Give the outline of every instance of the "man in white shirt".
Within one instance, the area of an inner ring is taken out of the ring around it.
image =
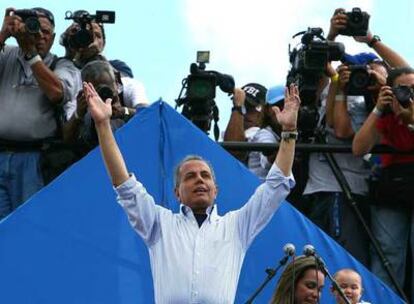
[[[94,119],[104,161],[118,195],[118,201],[124,209],[133,228],[142,238],[148,247],[153,277],[156,303],[230,303],[234,301],[238,280],[245,253],[257,234],[264,228],[289,192],[294,183],[291,171],[297,134],[296,129],[297,114],[300,102],[297,88],[293,86],[286,90],[284,111],[274,110],[283,129],[281,144],[275,161],[265,182],[259,186],[249,200],[241,209],[230,212],[223,216],[218,215],[215,200],[218,191],[213,170],[208,162],[197,156],[188,156],[177,166],[175,189],[176,197],[181,204],[179,213],[174,214],[169,210],[156,204],[153,198],[137,180],[133,174],[129,174],[122,156],[114,138],[110,125],[111,109],[111,100],[107,99],[104,104],[91,83],[84,83],[84,92],[91,115]]]

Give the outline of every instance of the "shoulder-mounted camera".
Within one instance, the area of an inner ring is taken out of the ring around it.
[[[95,22],[99,24],[106,23],[112,24],[115,23],[115,11],[96,11],[95,16],[84,10],[79,10],[74,12],[68,11],[65,14],[65,20],[72,20],[76,23],[79,24],[79,28],[75,29],[75,32],[67,36],[63,44],[64,46],[68,46],[75,49],[84,48],[88,47],[94,40],[93,31],[90,23]]]
[[[182,114],[190,120],[197,126],[208,134],[210,129],[212,119],[216,122],[218,121],[218,109],[215,103],[214,99],[216,96],[216,87],[218,86],[224,93],[232,94],[234,90],[235,84],[233,77],[229,75],[210,70],[205,70],[206,65],[209,61],[209,51],[199,52],[197,54],[197,63],[192,63],[190,66],[190,73],[187,78],[183,79],[182,86],[179,96],[176,100],[177,107],[179,106],[183,106]],[[217,125],[216,123],[214,133],[217,141],[219,135]],[[186,90],[184,98],[182,95],[184,88]]]

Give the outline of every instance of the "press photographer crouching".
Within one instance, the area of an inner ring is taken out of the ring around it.
[[[125,99],[123,95],[120,87],[115,75],[113,67],[106,61],[101,60],[97,60],[88,63],[84,66],[81,72],[82,81],[88,82],[92,83],[102,100],[112,99],[112,109],[111,126],[113,131],[119,128],[127,122],[136,112],[137,100]],[[85,153],[92,149],[98,144],[98,140],[92,119],[88,111],[86,101],[82,90],[77,97],[77,106],[73,116],[69,122],[64,127],[63,132],[65,141],[75,143],[83,147]]]
[[[398,282],[401,287],[405,284],[406,263],[409,247],[413,253],[414,245],[414,219],[413,214],[414,186],[414,156],[410,154],[380,154],[380,161],[382,170],[375,193],[376,205],[371,208],[373,233],[379,242],[397,277]],[[414,70],[409,67],[392,69],[387,79],[387,84],[381,88],[374,108],[361,128],[355,135],[353,142],[353,151],[355,155],[362,155],[369,152],[375,144],[379,142],[402,151],[414,151],[414,134],[413,130],[414,116],[413,94],[414,82]],[[391,287],[394,287],[382,264],[381,260],[373,255],[371,270]],[[410,266],[414,265],[412,253]]]

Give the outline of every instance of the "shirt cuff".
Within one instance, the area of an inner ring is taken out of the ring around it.
[[[143,185],[139,182],[137,180],[134,174],[130,172],[130,177],[125,181],[117,187],[113,187],[118,196],[122,198],[128,197],[136,193],[136,188],[143,188]]]
[[[292,189],[295,185],[296,184],[292,172],[289,176],[285,176],[280,169],[274,162],[272,166],[270,169],[266,178],[266,182],[272,187],[276,188],[277,187],[281,184],[283,184],[289,188],[290,189]]]

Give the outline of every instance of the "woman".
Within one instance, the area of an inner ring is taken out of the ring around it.
[[[293,304],[314,303],[318,303],[323,285],[324,287],[325,276],[321,270],[317,266],[314,257],[299,256],[286,267],[279,280],[274,293],[272,297],[271,304]]]

